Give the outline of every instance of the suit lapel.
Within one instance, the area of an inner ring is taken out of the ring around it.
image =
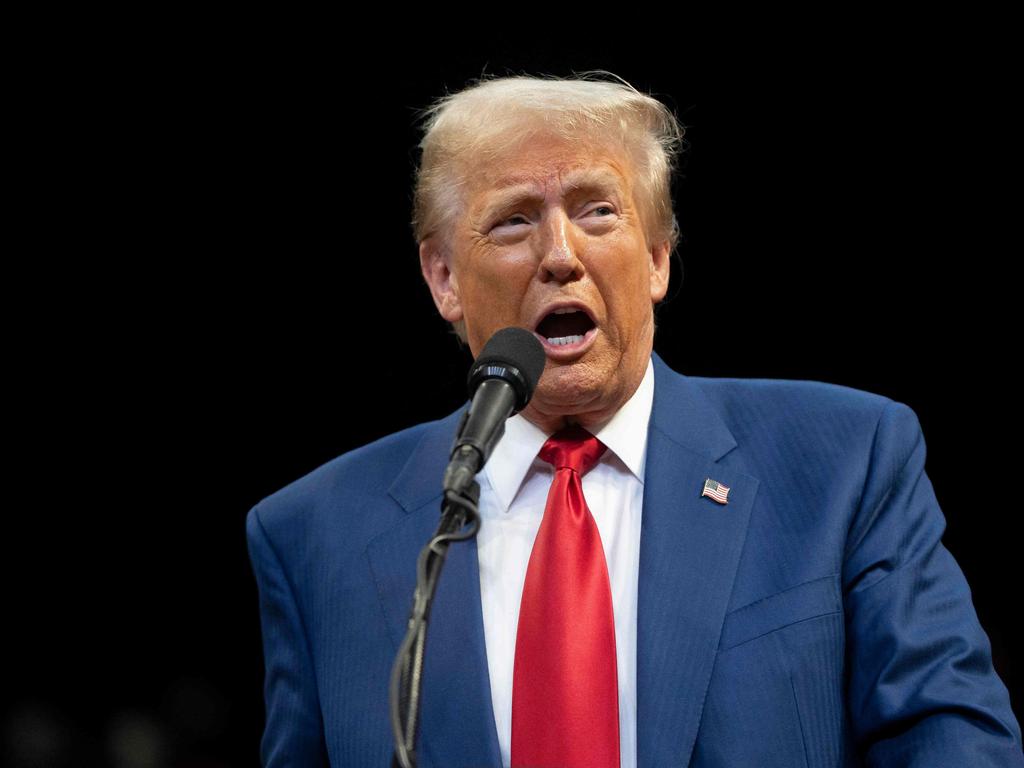
[[[637,650],[637,723],[638,767],[647,768],[688,765],[692,753],[734,577],[746,535],[751,507],[760,481],[720,460],[737,445],[714,405],[690,378],[674,373],[655,355],[655,391],[648,437],[639,568]],[[706,477],[730,487],[726,506],[701,495]]]
[[[439,583],[428,625],[423,676],[420,729],[417,751],[422,763],[438,766],[500,766],[500,754],[492,705],[483,630],[476,540],[451,544]],[[434,533],[440,518],[441,481],[460,413],[456,413],[430,426],[388,493],[409,513],[394,527],[371,541],[366,552],[396,651],[406,630],[415,584],[415,564],[420,551]]]

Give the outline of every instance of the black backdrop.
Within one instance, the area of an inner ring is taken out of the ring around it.
[[[1001,187],[1008,150],[995,61],[936,46],[817,47],[809,57],[781,50],[749,57],[724,49],[697,59],[669,46],[513,43],[498,35],[452,47],[368,35],[372,53],[346,54],[344,45],[301,33],[225,28],[158,40],[142,32],[110,49],[99,45],[49,78],[47,98],[58,122],[44,133],[57,216],[42,215],[39,243],[61,253],[59,266],[46,247],[30,249],[32,265],[7,290],[24,303],[12,328],[28,386],[11,413],[25,427],[12,480],[28,492],[10,510],[10,612],[19,627],[4,690],[4,738],[18,765],[147,764],[116,759],[116,754],[155,755],[154,765],[252,765],[262,727],[262,661],[256,593],[245,547],[244,516],[259,499],[346,450],[459,406],[468,359],[437,316],[419,273],[409,223],[416,109],[478,75],[610,70],[668,102],[686,126],[688,145],[673,192],[683,235],[668,304],[661,308],[655,349],[676,369],[692,375],[816,379],[874,391],[911,405],[921,419],[928,448],[927,469],[948,522],[945,541],[967,574],[980,617],[1019,713],[1021,702],[1020,631],[1012,625],[1019,574],[1013,482],[1020,470],[1004,436],[1019,426],[1010,390],[1016,292],[1002,263],[1017,239]]]

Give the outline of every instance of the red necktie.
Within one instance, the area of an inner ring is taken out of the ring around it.
[[[518,624],[514,663],[511,760],[513,768],[620,768],[616,653],[613,611],[609,578],[600,534],[582,493],[582,475],[596,465],[606,446],[580,427],[569,427],[550,438],[541,449],[539,457],[556,467],[543,518],[532,550],[525,580]]]

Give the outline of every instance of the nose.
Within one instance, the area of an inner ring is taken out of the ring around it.
[[[576,228],[563,209],[557,209],[549,212],[541,229],[541,236],[539,245],[540,255],[538,273],[542,282],[554,281],[567,282],[580,279],[584,273],[584,266],[579,257],[580,249]]]

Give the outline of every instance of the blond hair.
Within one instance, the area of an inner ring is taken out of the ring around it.
[[[417,244],[436,234],[443,245],[463,207],[463,191],[476,166],[540,134],[552,134],[568,140],[586,139],[615,142],[630,154],[638,177],[633,180],[649,243],[669,240],[673,250],[680,235],[671,200],[671,176],[685,132],[669,108],[609,72],[591,71],[571,78],[517,76],[481,79],[460,91],[440,98],[422,112],[424,134],[419,146],[422,152],[415,183],[412,228]]]

